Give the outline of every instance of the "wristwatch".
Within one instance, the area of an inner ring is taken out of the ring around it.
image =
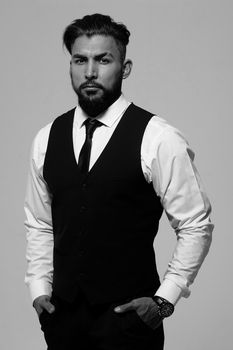
[[[164,318],[168,317],[172,315],[174,311],[174,305],[165,299],[159,296],[156,295],[152,297],[152,298],[157,305],[158,307],[158,312],[160,317]]]

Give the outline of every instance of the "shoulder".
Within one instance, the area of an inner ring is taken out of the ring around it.
[[[154,115],[150,120],[145,131],[144,136],[144,152],[151,154],[156,155],[162,154],[163,156],[176,157],[185,153],[190,152],[193,157],[193,153],[190,149],[189,144],[183,132],[168,122],[168,121],[161,117]]]
[[[40,167],[41,163],[43,163],[44,158],[46,153],[50,133],[53,126],[53,125],[62,123],[63,121],[68,119],[69,116],[73,116],[75,108],[72,109],[55,118],[54,119],[54,120],[43,127],[37,132],[33,140],[31,152],[31,156],[35,163]]]
[[[51,128],[53,122],[51,122],[45,126],[38,131],[33,140],[31,152],[31,157],[33,161],[34,161],[38,168],[40,167],[43,160],[44,159],[47,148],[48,141]]]
[[[74,116],[75,110],[76,108],[77,107],[73,108],[67,111],[61,115],[55,118],[52,124],[53,125],[57,124],[61,124],[65,123],[68,119],[69,120],[71,121]]]
[[[68,117],[73,117],[74,115],[75,108],[72,109],[67,111],[61,115],[53,119],[53,121],[49,123],[40,129],[35,136],[33,144],[35,148],[39,150],[46,149],[51,129],[53,126],[53,125],[61,123],[66,120],[70,118]]]
[[[153,142],[156,141],[162,142],[173,145],[174,144],[182,142],[188,143],[183,133],[169,122],[165,119],[151,112],[132,103],[131,108],[139,115],[143,117],[147,117],[148,124],[145,130],[145,135],[149,140]]]
[[[138,114],[138,115],[146,117],[145,116],[151,117],[152,115],[153,117],[153,113],[149,112],[149,111],[144,109],[144,108],[138,106],[133,103],[132,104],[131,102],[130,107],[133,111],[133,112]]]

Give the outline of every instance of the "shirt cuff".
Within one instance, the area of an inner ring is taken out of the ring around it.
[[[164,280],[157,291],[156,291],[155,295],[159,296],[167,300],[174,305],[176,304],[182,295],[182,291],[181,288],[176,285],[173,281],[166,279],[164,279]]]
[[[31,296],[32,302],[38,297],[42,295],[47,295],[51,296],[52,292],[52,288],[51,284],[43,280],[35,280],[31,282],[29,286],[29,291]]]

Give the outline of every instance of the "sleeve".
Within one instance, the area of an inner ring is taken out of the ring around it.
[[[178,301],[181,296],[186,297],[190,296],[190,291],[189,287],[193,282],[209,250],[212,238],[213,225],[210,220],[211,206],[205,191],[198,172],[194,164],[194,153],[189,146],[186,140],[178,130],[172,127],[167,127],[157,140],[155,155],[151,164],[151,173],[153,185],[157,194],[160,196],[162,204],[170,223],[176,234],[177,238],[177,243],[171,261],[170,261],[162,283],[156,294],[168,300],[174,304]]]
[[[25,209],[26,218],[25,223],[27,234],[27,241],[26,258],[28,263],[25,278],[25,283],[28,285],[32,300],[41,295],[51,295],[52,288],[53,268],[53,234],[51,212],[51,201],[52,197],[46,183],[43,178],[42,173],[44,157],[45,152],[43,150],[46,142],[42,137],[44,133],[38,133],[38,134],[33,143],[31,152],[29,173],[28,177],[24,209]]]

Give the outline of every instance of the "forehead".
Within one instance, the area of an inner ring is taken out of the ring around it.
[[[117,46],[116,42],[114,38],[110,36],[98,35],[94,35],[90,37],[86,36],[87,35],[82,35],[75,40],[71,51],[72,55],[77,54],[85,55],[90,56],[99,55],[103,53],[109,53],[113,56],[117,58],[120,56],[119,50]]]

